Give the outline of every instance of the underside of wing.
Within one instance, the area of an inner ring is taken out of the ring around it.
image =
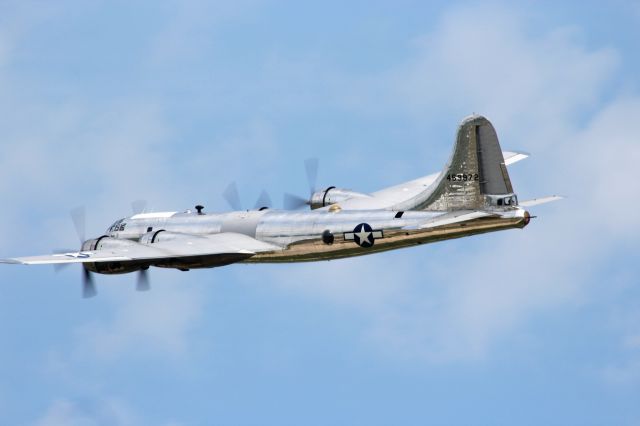
[[[211,256],[234,255],[239,259],[250,257],[257,253],[281,250],[281,247],[266,243],[243,234],[233,233],[223,233],[201,236],[189,234],[168,233],[164,240],[160,240],[151,244],[144,244],[134,241],[105,238],[97,250],[63,253],[50,255],[4,259],[0,260],[0,263],[27,264],[101,263],[108,262],[142,262],[150,264],[161,263],[169,259],[175,261],[185,258],[193,258]]]

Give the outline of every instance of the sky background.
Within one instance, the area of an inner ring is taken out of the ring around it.
[[[209,212],[228,209],[221,195],[228,183],[236,180],[244,206],[251,207],[264,188],[280,206],[283,192],[307,193],[303,162],[308,156],[320,158],[319,184],[371,191],[440,170],[449,156],[458,122],[473,111],[487,116],[496,127],[503,148],[530,152],[532,157],[509,168],[520,200],[559,193],[568,199],[533,209],[538,217],[526,228],[354,259],[299,265],[241,265],[191,272],[151,270],[152,292],[137,293],[134,275],[97,277],[98,298],[81,299],[80,268],[0,266],[0,425],[289,425],[640,424],[640,223],[636,218],[640,205],[638,125],[640,121],[640,2],[579,2],[324,2],[0,1],[0,257],[50,253],[54,249],[79,244],[68,211],[81,204],[88,209],[88,236],[99,236],[114,220],[131,214],[131,201],[144,198],[155,211],[188,209],[201,202]]]

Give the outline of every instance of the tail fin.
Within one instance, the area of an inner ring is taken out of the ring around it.
[[[517,201],[494,127],[484,116],[474,115],[463,120],[458,129],[456,141],[452,155],[443,172],[430,188],[428,194],[416,209],[444,211],[466,209],[481,209],[493,205],[501,206],[506,205],[516,205]]]

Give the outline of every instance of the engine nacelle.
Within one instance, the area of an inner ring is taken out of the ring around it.
[[[117,274],[133,272],[141,269],[147,266],[140,262],[132,261],[115,261],[109,262],[83,263],[88,270],[93,272],[105,274]],[[96,239],[92,239],[85,241],[82,245],[82,251],[99,251],[104,250],[129,248],[133,247],[137,244],[131,240],[118,239],[107,236],[103,236]]]
[[[98,238],[85,241],[82,246],[82,251],[96,251],[114,249],[128,248],[132,247],[136,245],[136,243],[130,240],[113,238],[108,236],[103,236]]]
[[[173,232],[166,231],[161,229],[156,231],[146,233],[141,236],[139,240],[140,244],[152,244],[156,243],[182,239],[186,238],[193,239],[193,235]]]
[[[369,194],[361,193],[350,190],[338,188],[331,186],[324,190],[316,192],[311,196],[310,202],[310,206],[312,210],[339,203],[351,198],[367,198],[371,197]]]

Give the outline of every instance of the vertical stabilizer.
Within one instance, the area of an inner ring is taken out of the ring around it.
[[[463,120],[458,129],[454,150],[450,159],[440,176],[426,192],[422,201],[414,208],[426,210],[444,211],[466,209],[481,209],[493,205],[500,206],[517,204],[517,199],[514,193],[495,129],[485,117],[478,115],[473,115]]]

